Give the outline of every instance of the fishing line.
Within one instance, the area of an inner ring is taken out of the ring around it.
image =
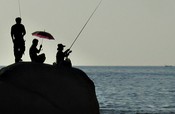
[[[103,0],[101,0],[93,12],[90,16],[85,24],[82,28],[77,36],[71,45],[69,49],[71,49],[74,44],[84,29],[94,14],[100,5],[102,1]]]
[[[19,14],[21,18],[21,9],[20,0],[18,0],[19,13]]]

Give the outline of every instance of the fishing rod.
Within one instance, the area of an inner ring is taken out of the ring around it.
[[[20,0],[18,0],[19,13],[19,14],[21,18],[21,9]]]
[[[71,45],[69,49],[71,49],[74,44],[79,37],[82,32],[92,17],[100,5],[102,1],[103,0],[101,0],[93,12],[90,16],[85,24],[82,28],[79,33],[76,37],[72,44]]]

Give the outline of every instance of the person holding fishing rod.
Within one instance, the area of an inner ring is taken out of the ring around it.
[[[24,54],[25,50],[25,44],[24,37],[26,33],[26,32],[25,28],[23,24],[21,24],[21,20],[23,20],[19,17],[17,17],[16,20],[15,18],[16,24],[11,27],[11,36],[14,46],[14,50],[15,62],[19,62],[23,60],[21,59],[23,54]]]
[[[56,57],[56,64],[59,66],[65,65],[63,66],[67,65],[65,66],[72,66],[70,59],[68,59],[69,54],[73,51],[69,50],[71,49],[79,37],[82,32],[83,31],[90,20],[100,5],[102,1],[103,0],[101,0],[98,5],[97,5],[95,9],[90,16],[84,25],[75,39],[71,45],[69,49],[67,49],[64,53],[63,50],[65,46],[61,44],[58,44],[58,48],[57,49],[58,51]]]
[[[14,24],[11,28],[11,35],[12,41],[14,45],[14,51],[15,61],[16,63],[22,61],[22,59],[21,59],[25,51],[25,42],[24,37],[26,33],[26,32],[25,28],[23,24],[21,24],[22,19],[21,18],[21,11],[20,4],[20,0],[18,0],[19,12],[20,17],[18,17],[15,19],[16,23],[17,24]]]
[[[59,47],[57,49],[58,51],[56,55],[56,62],[57,66],[61,67],[62,66],[67,66],[71,67],[72,65],[70,59],[68,59],[69,54],[72,52],[70,49],[68,49],[64,52],[63,52],[65,45],[61,44],[56,45]]]

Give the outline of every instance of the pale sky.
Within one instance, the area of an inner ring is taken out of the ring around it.
[[[69,56],[73,65],[118,65],[116,66],[125,65],[171,65],[175,65],[175,0],[104,0],[72,48],[72,52]],[[22,22],[25,26],[27,33],[25,37],[26,43],[26,49],[25,54],[22,59],[25,61],[30,61],[29,54],[29,50],[32,41],[35,37],[31,35],[32,32],[40,30],[44,30],[50,33],[54,36],[55,40],[43,40],[43,49],[42,53],[46,54],[46,63],[51,64],[56,61],[57,44],[62,43],[67,46],[65,49],[69,48],[71,44],[99,2],[101,0],[20,0]],[[0,65],[8,65],[14,63],[13,46],[10,34],[11,25],[15,24],[15,18],[19,16],[19,11],[18,0],[0,0],[0,40]],[[38,38],[40,43],[41,43],[41,39]]]

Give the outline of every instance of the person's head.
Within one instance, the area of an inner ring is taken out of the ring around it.
[[[38,44],[38,40],[37,39],[33,39],[32,43],[33,43],[34,46],[37,46]]]
[[[56,45],[59,47],[56,49],[62,51],[64,49],[65,45],[61,44]]]
[[[15,20],[17,24],[20,24],[22,19],[19,17],[18,16]]]

